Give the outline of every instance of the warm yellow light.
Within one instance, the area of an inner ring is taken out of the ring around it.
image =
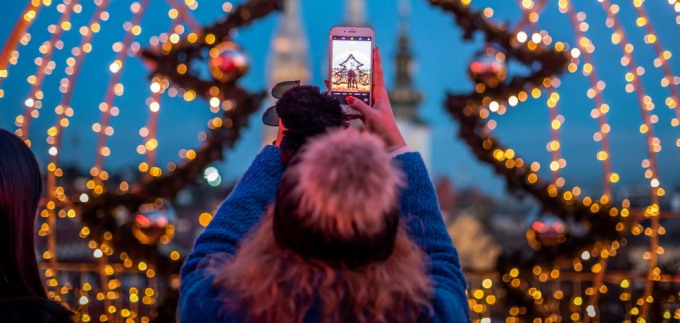
[[[176,69],[179,74],[185,74],[187,71],[187,65],[182,63],[177,65]]]
[[[210,45],[214,43],[216,39],[215,35],[213,34],[207,34],[205,37],[205,42]]]
[[[193,160],[196,156],[196,152],[193,150],[188,150],[186,153],[186,158],[190,160]]]
[[[212,214],[206,212],[201,214],[200,213],[198,220],[199,224],[204,227],[207,227],[208,225],[211,221],[213,217]]]
[[[170,258],[173,260],[179,260],[180,256],[179,252],[175,251],[172,251],[170,254]]]
[[[608,157],[608,153],[604,151],[599,151],[597,154],[597,159],[601,161],[607,160]]]

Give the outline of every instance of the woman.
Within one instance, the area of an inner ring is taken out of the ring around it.
[[[72,322],[73,313],[55,302],[48,300],[41,279],[36,260],[34,246],[34,228],[42,186],[38,163],[30,150],[20,138],[4,129],[0,129],[0,317],[2,322]]]
[[[348,104],[361,112],[367,129],[383,139],[351,131],[338,131],[310,140],[284,169],[276,146],[267,146],[256,158],[203,234],[198,239],[182,270],[179,311],[180,322],[411,322],[418,321],[451,322],[469,321],[464,280],[456,253],[441,218],[435,194],[420,155],[409,151],[396,125],[385,89],[379,54],[375,51],[374,107],[369,107],[360,100],[349,97]]]

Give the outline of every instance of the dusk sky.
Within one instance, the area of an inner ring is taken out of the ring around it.
[[[417,66],[414,85],[426,96],[419,113],[432,127],[432,177],[450,176],[458,187],[476,186],[495,195],[502,194],[504,183],[487,165],[481,164],[473,157],[468,147],[457,138],[457,125],[442,107],[446,92],[468,92],[474,88],[467,75],[467,67],[474,53],[484,47],[480,35],[470,42],[464,42],[452,16],[422,0],[413,0],[409,31]],[[605,26],[606,15],[598,1],[573,1],[577,11],[585,11],[589,28],[585,33],[595,43],[595,67],[600,78],[607,83],[603,98],[612,107],[608,116],[611,126],[611,155],[614,169],[622,178],[615,188],[647,185],[640,163],[646,157],[645,138],[639,131],[641,115],[635,94],[624,92],[626,68],[619,63],[622,55],[620,47],[611,43],[611,30]],[[122,24],[131,18],[130,1],[112,0],[109,20],[102,23],[101,30],[94,38],[92,51],[86,58],[77,83],[72,104],[75,114],[64,134],[61,163],[76,162],[86,170],[94,164],[96,136],[90,127],[101,118],[97,106],[103,99],[110,74],[109,66],[116,57],[111,45],[123,38]],[[602,166],[595,157],[600,145],[592,140],[598,122],[589,115],[594,104],[586,95],[589,84],[580,70],[575,74],[566,73],[561,78],[559,110],[566,120],[561,130],[563,156],[568,161],[563,173],[568,187],[579,185],[596,194],[601,194]],[[676,114],[663,103],[671,92],[659,84],[663,73],[653,65],[654,49],[643,42],[644,30],[635,25],[637,15],[630,1],[613,1],[621,6],[619,17],[623,22],[627,37],[635,47],[634,58],[646,70],[641,82],[657,107],[652,111],[660,118],[654,128],[663,148],[659,155],[661,185],[670,190],[680,186],[680,174],[677,170],[680,152],[674,141],[680,136],[680,128],[671,128],[670,121]],[[112,170],[134,166],[144,159],[134,149],[143,142],[137,131],[147,123],[148,111],[145,101],[150,95],[147,69],[137,57],[129,57],[122,71],[125,94],[114,101],[121,113],[111,121],[116,133],[109,139],[112,155],[106,159],[106,168]],[[512,108],[504,116],[495,116],[498,126],[494,133],[502,144],[512,148],[527,161],[539,161],[546,176],[550,159],[546,146],[550,138],[550,122],[545,95]],[[178,160],[178,150],[198,147],[197,132],[206,129],[206,122],[213,116],[206,101],[199,99],[189,103],[166,95],[161,102],[159,137],[159,160],[161,165]],[[30,86],[25,79],[36,72],[35,58],[41,56],[37,49],[49,36],[46,28],[58,20],[57,0],[51,6],[42,9],[30,30],[32,38],[28,46],[19,46],[19,64],[9,67],[9,77],[1,84],[6,96],[0,100],[0,127],[15,130],[14,120],[23,110]],[[58,90],[71,49],[80,42],[79,28],[87,23],[94,8],[92,0],[83,0],[83,11],[71,19],[73,27],[63,35],[64,47],[53,55],[56,67],[43,86],[44,98],[40,118],[33,121],[30,132],[34,150],[43,165],[48,161],[46,131],[56,120],[54,109],[62,95]],[[322,86],[328,45],[328,33],[332,26],[343,25],[344,1],[301,0],[303,21],[309,42],[312,84]],[[239,31],[236,39],[250,59],[251,69],[240,83],[252,91],[266,88],[266,63],[273,33],[281,14],[275,13]],[[393,82],[393,58],[396,50],[399,19],[395,0],[368,0],[366,18],[375,31],[376,43],[384,58],[388,88]],[[662,46],[674,55],[668,61],[676,76],[680,71],[680,42],[678,36],[680,19],[667,0],[653,0],[644,3]],[[261,116],[257,113],[235,150],[226,152],[227,162],[218,165],[224,179],[234,180],[243,172],[260,146]],[[557,1],[550,1],[539,21],[539,28],[547,30],[555,41],[567,42],[574,48],[575,36],[567,16],[558,11]],[[149,46],[149,38],[169,29],[168,4],[164,1],[152,1],[142,21],[142,34],[136,37],[142,48]],[[494,9],[494,20],[515,23],[521,15],[516,1],[474,0],[471,7],[480,9],[488,5]],[[0,43],[4,44],[14,24],[20,16],[26,1],[13,1],[5,4],[0,15]],[[203,0],[193,14],[202,25],[209,25],[223,16],[222,1]],[[509,75],[521,74],[525,69],[510,62]]]

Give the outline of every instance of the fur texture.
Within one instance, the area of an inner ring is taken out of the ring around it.
[[[404,228],[398,227],[393,253],[385,262],[371,264],[356,270],[339,269],[324,262],[306,259],[291,251],[281,249],[275,241],[273,234],[273,209],[270,207],[261,226],[243,242],[237,254],[218,269],[213,284],[228,292],[223,299],[226,309],[247,312],[247,322],[293,322],[302,323],[310,312],[322,322],[415,322],[427,317],[432,311],[430,303],[433,288],[432,283],[426,273],[425,255],[408,236]]]
[[[299,209],[304,217],[303,223],[308,226],[313,226],[325,232],[349,239],[359,233],[370,235],[377,233],[385,229],[383,215],[393,207],[398,198],[397,194],[404,181],[401,173],[393,164],[381,140],[365,132],[361,133],[353,129],[334,131],[322,138],[310,141],[299,155],[299,161],[285,172],[283,180],[296,179],[298,184],[291,193],[299,197]]]

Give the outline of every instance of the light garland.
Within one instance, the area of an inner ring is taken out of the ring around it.
[[[51,35],[50,40],[40,47],[40,51],[44,55],[35,61],[38,66],[36,74],[28,77],[27,81],[31,86],[30,92],[25,102],[25,111],[23,116],[17,116],[16,121],[17,125],[21,127],[15,133],[23,139],[30,148],[31,144],[28,136],[31,120],[39,117],[39,110],[42,106],[43,93],[40,89],[46,74],[50,74],[56,65],[52,58],[55,48],[63,48],[63,42],[59,41],[62,33],[71,29],[70,16],[76,10],[77,0],[64,0],[64,3],[57,6],[57,10],[62,14],[57,25],[50,25],[47,30]],[[50,154],[54,154],[57,152],[51,149]]]
[[[546,148],[551,154],[551,161],[550,165],[551,177],[551,182],[555,183],[558,187],[562,187],[565,183],[564,178],[559,177],[560,169],[566,167],[566,161],[561,157],[560,130],[565,121],[564,116],[560,115],[558,109],[560,96],[556,89],[559,85],[559,81],[555,77],[547,86],[547,100],[546,104],[548,108],[550,117],[550,132],[551,140],[547,143]],[[538,31],[536,26],[539,18],[538,14],[544,7],[546,2],[542,1],[536,4],[532,0],[526,1],[517,0],[519,6],[528,20],[521,20],[514,29],[518,35],[518,40],[524,37],[519,35],[524,24],[528,24],[532,35],[532,41],[538,43],[544,38]]]
[[[82,12],[82,6],[75,0],[66,0],[56,8],[61,14],[57,25],[49,27],[51,38],[40,49],[42,56],[37,59],[38,70],[34,76],[28,79],[32,87],[29,96],[34,98],[24,113],[32,118],[39,117],[42,81],[57,66],[51,58],[54,51],[63,47],[61,33],[75,28],[82,35],[80,45],[71,49],[72,56],[66,59],[65,77],[61,79],[59,89],[63,96],[55,109],[56,123],[46,131],[50,161],[47,166],[46,198],[41,203],[39,235],[47,238],[47,250],[43,251],[41,266],[45,274],[49,297],[57,301],[68,302],[77,308],[82,322],[118,320],[149,322],[153,316],[160,321],[174,320],[179,279],[178,274],[183,255],[175,247],[163,248],[131,244],[135,239],[126,227],[120,227],[112,222],[114,210],[126,207],[133,212],[143,203],[158,197],[173,197],[178,191],[201,175],[205,166],[221,158],[224,147],[231,147],[238,138],[250,115],[257,110],[264,93],[251,94],[231,83],[217,86],[212,85],[205,91],[192,88],[193,83],[180,82],[172,87],[168,77],[156,70],[150,86],[149,117],[145,129],[149,132],[144,144],[151,148],[144,151],[151,176],[138,183],[119,182],[115,186],[106,183],[110,176],[104,169],[104,160],[110,153],[106,146],[107,137],[113,135],[110,118],[119,114],[112,101],[124,91],[120,78],[126,58],[138,52],[141,46],[132,39],[141,33],[140,19],[149,0],[131,4],[133,18],[122,26],[126,32],[123,41],[112,44],[117,56],[109,67],[112,74],[105,97],[100,107],[102,120],[91,127],[98,137],[96,162],[90,171],[92,179],[86,182],[87,191],[70,196],[69,188],[58,181],[65,174],[59,163],[62,144],[62,135],[74,111],[71,102],[75,86],[85,55],[92,51],[92,39],[110,15],[105,10],[111,0],[93,0],[96,7],[88,24],[79,28],[71,25],[71,13]],[[167,90],[170,97],[183,93],[184,100],[190,101],[199,96],[207,97],[212,112],[222,116],[211,119],[210,131],[198,133],[204,145],[199,151],[188,150],[184,157],[185,161],[180,167],[171,162],[165,175],[156,164],[157,129],[161,95]],[[190,0],[182,2],[167,0],[172,7],[168,13],[173,22],[168,34],[149,39],[152,46],[158,46],[160,60],[172,51],[196,44],[206,45],[205,40],[223,38],[222,34],[205,33],[189,12],[198,6],[198,2]],[[62,218],[81,217],[80,237],[85,240],[95,261],[88,264],[64,264],[57,257],[57,222]],[[27,44],[31,37],[27,30],[41,6],[50,6],[50,0],[30,2],[3,49],[0,61],[5,62],[0,72],[0,83],[7,75],[6,63],[16,64],[18,55],[13,48],[19,44]],[[223,22],[230,31],[281,8],[279,1],[263,0],[224,9],[235,14]],[[16,118],[17,132],[28,143],[30,120],[22,115]],[[213,216],[208,212],[200,215],[200,224],[205,227]],[[184,37],[185,28],[180,22],[187,23],[191,32]],[[164,295],[162,303],[157,304],[160,292]],[[147,57],[155,69],[157,63]],[[161,239],[161,245],[170,241]],[[101,211],[107,215],[100,219]]]
[[[44,6],[48,6],[51,4],[51,0],[39,1],[41,0],[31,0],[26,6],[21,15],[21,19],[19,19],[13,28],[11,33],[7,39],[0,54],[0,98],[4,98],[4,92],[1,87],[4,79],[8,77],[8,62],[15,66],[17,62],[18,52],[16,48],[20,43],[24,46],[28,44],[31,39],[31,34],[26,32],[31,25],[35,20],[40,9]]]
[[[497,305],[509,304],[505,309],[508,323],[536,316],[547,321],[598,319],[600,298],[610,297],[606,290],[617,290],[630,318],[648,318],[648,297],[665,295],[664,285],[679,281],[677,275],[663,274],[656,263],[657,254],[664,251],[658,244],[658,236],[666,231],[658,222],[660,216],[675,216],[663,213],[655,202],[643,210],[629,210],[631,204],[625,199],[620,207],[612,206],[611,185],[620,179],[611,169],[606,113],[609,109],[601,95],[605,83],[597,78],[591,55],[595,45],[585,40],[585,32],[589,27],[580,13],[570,12],[569,0],[558,0],[558,7],[571,17],[578,45],[570,50],[564,42],[554,42],[547,32],[537,30],[540,13],[548,7],[548,0],[518,0],[523,16],[513,28],[491,22],[494,12],[490,7],[475,13],[469,9],[470,0],[450,1],[429,1],[454,15],[468,40],[475,31],[483,31],[487,41],[498,45],[504,56],[527,65],[539,63],[525,76],[515,76],[496,88],[477,86],[474,93],[448,96],[447,108],[461,124],[460,135],[473,149],[476,156],[505,177],[511,190],[525,192],[537,198],[546,209],[561,218],[591,224],[589,237],[568,236],[557,246],[542,246],[535,235],[530,238],[535,248],[530,259],[500,259],[497,274],[465,274],[471,282],[469,306],[480,322],[491,322],[498,314]],[[138,168],[145,175],[136,183],[113,183],[103,165],[108,154],[107,137],[114,134],[109,119],[118,113],[112,108],[116,97],[124,90],[119,80],[127,56],[142,50],[133,38],[141,32],[140,20],[148,0],[132,4],[133,19],[124,25],[126,37],[114,46],[118,56],[109,67],[112,74],[102,107],[101,121],[92,126],[97,134],[97,158],[85,191],[72,196],[59,181],[64,172],[59,163],[62,134],[75,110],[70,106],[74,87],[85,55],[92,50],[91,39],[108,17],[109,0],[94,0],[96,8],[88,25],[79,28],[82,38],[79,46],[72,49],[60,87],[64,96],[55,110],[57,120],[47,133],[50,157],[47,175],[47,197],[42,201],[40,235],[47,237],[48,245],[42,255],[49,297],[78,305],[82,321],[125,320],[149,322],[157,309],[156,321],[172,320],[175,314],[179,269],[184,252],[173,246],[159,248],[138,244],[128,229],[115,223],[115,213],[122,208],[134,213],[142,205],[158,198],[171,198],[202,174],[207,165],[222,158],[224,149],[232,147],[251,114],[257,110],[264,93],[250,93],[236,86],[236,79],[224,83],[194,79],[187,71],[188,63],[178,57],[228,41],[236,29],[281,8],[280,0],[252,0],[237,7],[227,2],[221,8],[230,15],[221,22],[201,28],[190,13],[199,5],[195,0],[167,0],[172,25],[167,33],[151,37],[149,48],[140,52],[152,70],[147,101],[149,112],[146,124],[139,132],[143,140],[136,151],[145,156]],[[580,61],[582,73],[590,79],[591,87],[587,94],[597,104],[591,115],[598,120],[599,129],[594,138],[602,146],[597,156],[603,163],[605,189],[601,198],[582,197],[580,188],[565,189],[565,180],[559,172],[567,163],[561,156],[560,129],[565,120],[558,112],[560,79],[556,76],[566,70],[578,72]],[[504,114],[509,108],[545,94],[550,115],[551,182],[543,182],[538,175],[540,164],[526,162],[512,149],[501,146],[490,133],[498,123],[490,118],[491,113]],[[208,130],[199,132],[200,148],[179,150],[181,162],[168,164],[165,168],[157,165],[158,134],[157,129],[162,96],[179,97],[187,101],[203,98],[215,116],[208,121]],[[51,39],[43,47],[29,98],[33,98],[33,105],[24,114],[39,117],[42,81],[50,68],[52,51],[58,49],[62,30],[74,29],[67,14],[83,10],[76,0],[66,0],[56,8],[62,13],[58,25],[51,28]],[[650,235],[650,250],[644,256],[650,259],[650,270],[645,276],[608,270],[607,260],[615,256],[624,242],[618,239],[629,230],[635,235]],[[83,224],[79,235],[86,241],[96,261],[88,264],[64,264],[57,259],[56,224],[60,219],[79,217]],[[670,87],[671,95],[665,103],[673,109],[678,104],[677,83],[667,62],[673,53],[662,49],[640,0],[633,3],[638,15],[638,26],[646,31],[645,42],[654,47],[656,57],[653,65],[663,70],[662,87]],[[0,56],[0,83],[8,75],[6,66],[17,62],[16,46],[30,42],[28,29],[41,7],[52,5],[50,0],[32,1],[28,4]],[[632,50],[608,1],[600,0],[608,15],[608,25],[620,33],[626,64],[632,77],[628,89],[642,95],[642,112],[653,104],[638,84],[641,71],[632,59]],[[644,123],[651,156],[642,163],[656,197],[663,195],[654,159],[661,142],[650,133],[658,118],[649,110]],[[27,140],[31,120],[23,115],[17,118],[18,133]],[[645,289],[641,299],[635,299],[632,282],[640,280],[655,288]],[[207,226],[213,215],[204,211],[198,218],[199,225]],[[651,218],[652,226],[646,229],[639,222]],[[572,291],[562,287],[560,281],[571,281]],[[78,275],[77,284],[63,274]],[[679,315],[666,310],[664,316]],[[671,125],[680,124],[676,116]],[[98,280],[89,278],[94,272]]]
[[[671,50],[664,50],[653,26],[652,21],[649,17],[643,5],[644,1],[633,0],[633,5],[638,15],[636,21],[636,25],[640,28],[644,28],[647,34],[643,36],[643,41],[654,48],[656,56],[653,63],[655,67],[660,68],[663,72],[663,76],[660,82],[661,87],[668,87],[671,93],[670,97],[666,98],[665,103],[667,107],[675,110],[676,116],[671,122],[672,127],[678,127],[680,124],[680,107],[677,106],[680,104],[680,95],[678,88],[680,85],[680,77],[676,77],[667,61],[673,56]],[[680,139],[676,141],[676,146],[680,147]],[[680,13],[680,2],[676,2],[679,11]]]
[[[654,104],[651,97],[646,94],[640,78],[644,73],[644,68],[637,65],[632,54],[634,47],[627,39],[625,32],[617,16],[618,6],[612,6],[608,0],[601,0],[602,5],[607,14],[608,21],[611,21],[616,34],[620,35],[620,45],[623,51],[622,65],[627,66],[629,71],[626,75],[626,89],[627,93],[636,92],[641,113],[642,113],[643,123],[640,128],[640,132],[646,136],[648,155],[646,160],[649,164],[645,172],[645,177],[650,179],[651,197],[651,203],[650,208],[658,211],[650,212],[652,225],[651,229],[648,276],[642,297],[636,303],[640,308],[640,318],[644,319],[648,317],[649,304],[653,302],[652,291],[657,273],[659,269],[657,265],[659,244],[658,243],[659,221],[658,213],[659,197],[665,194],[660,182],[657,163],[657,153],[661,151],[661,140],[654,136],[653,124],[658,120],[658,116],[653,114]]]
[[[460,135],[474,150],[475,154],[480,160],[491,163],[497,172],[504,175],[511,190],[518,187],[537,197],[543,206],[550,205],[536,187],[528,187],[526,183],[539,183],[537,174],[530,173],[539,171],[540,165],[533,162],[531,170],[515,171],[517,160],[524,166],[524,161],[513,150],[498,146],[495,139],[487,134],[495,127],[495,121],[481,122],[489,117],[489,110],[503,114],[503,102],[516,103],[525,101],[530,93],[533,98],[540,97],[540,89],[523,89],[512,82],[521,78],[516,77],[497,89],[482,89],[468,95],[450,95],[447,104],[448,108],[461,123]],[[604,239],[580,239],[583,247],[555,248],[562,251],[553,250],[554,254],[560,254],[568,259],[570,252],[586,249],[583,253],[584,258],[573,261],[574,271],[581,272],[584,268],[585,262],[592,264],[593,286],[585,289],[585,294],[589,296],[587,302],[580,296],[575,296],[570,301],[573,306],[570,319],[589,321],[600,313],[597,308],[598,296],[607,292],[607,287],[602,283],[611,276],[606,272],[608,259],[617,254],[618,238]],[[633,234],[639,234],[643,231],[654,239],[654,227],[645,229],[641,225],[631,222],[629,204],[626,200],[621,209],[610,206],[611,201],[611,187],[607,182],[614,183],[619,180],[618,174],[605,169],[605,192],[598,202],[588,196],[581,198],[582,204],[596,214],[585,219],[589,222],[603,220],[608,217],[615,220],[597,230],[592,226],[590,232],[616,232],[620,238],[630,227]],[[516,316],[543,317],[550,320],[557,319],[552,315],[544,316],[540,313],[549,308],[543,296],[536,289],[528,288],[536,283],[526,283],[526,270],[513,258],[515,267],[508,272],[500,267],[500,273],[504,272],[503,281],[522,292],[518,294],[511,289],[506,289],[506,299],[519,301],[520,306],[510,307],[509,319]],[[466,28],[467,18],[460,17],[469,1],[462,1],[459,9],[456,2],[444,4],[438,1],[430,1],[456,14],[456,20],[463,23],[465,30],[465,38],[469,38],[473,28]],[[556,187],[547,187],[548,195],[572,202],[581,194],[580,188],[575,187],[570,191],[561,191]],[[605,110],[593,114],[593,118],[598,118],[600,131],[593,137],[598,141],[605,139],[600,132],[609,133],[609,126],[605,118],[600,118],[609,111],[607,105]],[[543,279],[541,267],[534,267],[532,279],[542,282],[560,277],[560,271],[556,268]],[[594,45],[582,35],[577,35],[577,42],[580,47],[576,55],[594,51]],[[503,37],[488,35],[490,28],[482,21],[475,21],[470,24],[485,32],[487,40],[498,40],[503,45]],[[572,12],[574,19],[573,24],[577,34],[588,29],[584,21],[585,13],[580,17]],[[604,83],[597,80],[591,86],[588,96],[594,99],[604,88]],[[651,269],[645,280],[647,285],[661,277],[658,267]],[[597,158],[607,163],[610,159],[609,144],[603,146]],[[644,213],[643,219],[654,218],[659,211],[654,202]],[[529,41],[530,36],[517,28],[517,41],[521,43]],[[632,306],[628,312],[634,316],[647,317],[648,314]],[[542,9],[532,1],[520,2],[520,7]],[[562,0],[558,3],[561,11],[568,14],[568,0]],[[479,300],[471,300],[471,309],[476,313],[480,313]],[[652,137],[649,150],[659,150],[659,140]],[[595,66],[591,63],[584,75],[592,77]],[[527,21],[538,20],[536,16],[525,12],[524,16]],[[569,64],[569,71],[576,72],[578,61]],[[620,300],[631,299],[631,293],[622,292]],[[542,259],[533,261],[542,265],[553,263]],[[653,191],[657,198],[665,193],[662,189]],[[493,11],[484,9],[479,17],[489,17],[486,13]],[[566,46],[558,41],[559,50],[566,50]],[[643,167],[650,167],[652,163],[647,160]],[[610,207],[609,211],[601,212],[603,206]],[[575,243],[574,238],[570,237],[565,242]],[[657,180],[649,183],[655,186],[660,184]],[[648,251],[644,259],[653,258]],[[539,46],[534,45],[526,49],[533,50]],[[476,107],[486,107],[475,113]],[[652,250],[659,251],[658,246],[652,246]],[[595,264],[591,261],[597,256],[599,258]],[[646,174],[649,179],[652,171],[648,170]],[[607,241],[613,242],[611,247],[607,247]],[[521,301],[527,296],[531,299],[525,302]],[[533,259],[542,257],[534,254]],[[543,246],[538,254],[543,254]],[[519,24],[528,24],[522,20]],[[603,98],[599,107],[603,107]],[[631,288],[627,285],[621,288]],[[578,291],[574,295],[582,293]]]
[[[71,105],[72,96],[83,61],[87,53],[84,49],[86,44],[90,44],[92,37],[96,33],[93,27],[109,15],[106,11],[110,0],[95,1],[96,8],[87,26],[83,26],[79,29],[82,38],[79,46],[72,48],[71,52],[73,56],[69,57],[66,61],[65,73],[68,77],[62,79],[60,89],[63,94],[61,102],[54,110],[58,117],[54,125],[48,129],[46,141],[50,146],[49,150],[55,153],[50,155],[50,162],[47,166],[47,181],[46,192],[55,192],[47,195],[47,221],[41,228],[39,235],[48,237],[48,250],[42,256],[44,260],[48,261],[48,265],[45,271],[45,276],[50,281],[51,292],[59,291],[59,295],[53,297],[58,300],[62,299],[70,292],[69,288],[57,288],[60,284],[56,277],[58,261],[56,252],[57,244],[57,235],[56,231],[57,217],[55,210],[57,206],[64,206],[58,213],[60,218],[68,217],[72,218],[76,216],[75,210],[70,207],[68,199],[65,193],[65,187],[57,184],[57,179],[63,175],[63,171],[59,166],[59,159],[64,128],[69,126],[69,117],[73,116],[74,111]]]

